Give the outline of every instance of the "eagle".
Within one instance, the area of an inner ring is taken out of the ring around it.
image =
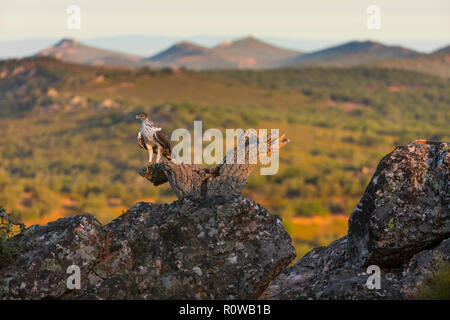
[[[171,160],[171,147],[167,136],[163,129],[151,120],[148,114],[143,112],[136,115],[136,119],[142,120],[141,126],[137,136],[137,141],[139,146],[144,149],[148,150],[149,154],[149,163],[153,164],[153,155],[155,151],[157,154],[156,159],[156,163],[159,163],[161,160],[161,156],[163,156],[170,160]]]

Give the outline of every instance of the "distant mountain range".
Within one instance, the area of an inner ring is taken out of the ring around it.
[[[248,68],[271,68],[281,66],[282,61],[287,59],[297,57],[303,53],[293,50],[279,48],[250,36],[245,38],[234,41],[226,41],[213,48],[208,48],[192,43],[184,41],[176,44],[158,54],[145,60],[151,61],[155,67],[165,67],[169,66],[176,67],[185,67],[191,69],[216,69],[237,68],[241,69]]]
[[[288,59],[301,56],[304,54],[298,51],[280,48],[267,43],[250,36],[245,38],[234,41],[227,41],[222,43],[214,48],[213,51],[228,57],[228,59],[236,63],[239,68],[269,68],[281,66],[282,62]]]
[[[318,51],[307,53],[278,47],[250,36],[233,41],[226,41],[216,46],[210,48],[186,41],[178,42],[158,54],[144,58],[134,55],[97,48],[80,43],[72,39],[63,39],[54,45],[37,53],[35,56],[51,56],[63,61],[80,64],[115,67],[138,67],[147,66],[153,68],[162,68],[169,67],[178,68],[183,67],[188,69],[201,70],[228,69],[262,69],[284,67],[316,66],[327,67],[347,67],[365,65],[375,65],[387,67],[395,67],[432,73],[447,77],[450,72],[450,46],[441,49],[429,54],[425,54],[399,46],[393,46],[371,41],[353,41]]]

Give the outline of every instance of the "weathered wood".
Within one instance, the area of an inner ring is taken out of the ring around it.
[[[243,142],[227,153],[224,158],[221,164],[214,168],[202,168],[196,165],[182,163],[176,160],[169,160],[163,157],[162,162],[155,164],[150,164],[140,169],[139,174],[151,182],[156,186],[160,185],[168,181],[176,195],[180,199],[186,198],[193,199],[198,199],[212,197],[222,195],[239,195],[247,181],[248,178],[256,166],[256,160],[259,156],[259,139],[249,139],[255,134],[246,132],[241,138]],[[282,147],[290,141],[283,135],[278,138],[273,134],[262,138],[267,141],[268,148],[266,156],[270,156],[272,152],[276,152]],[[244,149],[245,161],[241,164],[237,163],[238,154],[240,149]],[[227,163],[227,159],[232,160]]]

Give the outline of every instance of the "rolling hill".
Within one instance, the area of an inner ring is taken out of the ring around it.
[[[222,43],[213,49],[215,51],[227,56],[229,60],[236,62],[239,68],[273,68],[281,65],[281,61],[291,58],[296,57],[302,54],[298,51],[280,48],[267,43],[250,36],[234,41],[227,41]]]
[[[237,64],[233,62],[223,55],[211,49],[185,41],[178,43],[159,53],[147,59],[155,68],[170,67],[183,67],[196,70],[205,69],[236,68]]]
[[[302,54],[297,51],[277,47],[252,37],[247,37],[233,41],[226,41],[213,48],[208,48],[185,41],[177,43],[164,51],[147,59],[152,62],[154,67],[184,67],[188,69],[200,70],[215,69],[245,69],[274,68],[280,66],[282,61]]]
[[[369,41],[353,41],[344,44],[318,51],[298,56],[292,59],[287,59],[284,64],[287,66],[299,66],[310,65],[308,66],[345,67],[370,64],[378,61],[395,58],[400,58],[413,57],[419,55],[419,53],[415,51],[398,46],[388,46],[380,43]]]
[[[449,54],[450,52],[450,45],[448,45],[433,52],[433,54],[440,54],[444,53],[445,54]]]
[[[73,39],[64,38],[54,45],[39,52],[34,56],[39,57],[53,57],[65,62],[87,65],[101,66],[118,67],[136,67],[143,66],[142,58],[133,55],[120,53],[108,50],[101,49],[90,46],[84,45]]]

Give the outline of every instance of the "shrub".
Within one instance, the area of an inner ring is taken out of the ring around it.
[[[305,216],[309,217],[317,215],[320,216],[325,216],[329,214],[330,213],[328,209],[319,201],[309,201],[300,206],[300,211],[297,215],[301,216]]]
[[[7,243],[7,239],[8,239],[20,232],[22,232],[25,228],[24,224],[17,221],[13,219],[10,215],[5,212],[4,208],[0,206],[0,267],[8,263],[12,258],[16,250],[16,246],[14,242]]]

